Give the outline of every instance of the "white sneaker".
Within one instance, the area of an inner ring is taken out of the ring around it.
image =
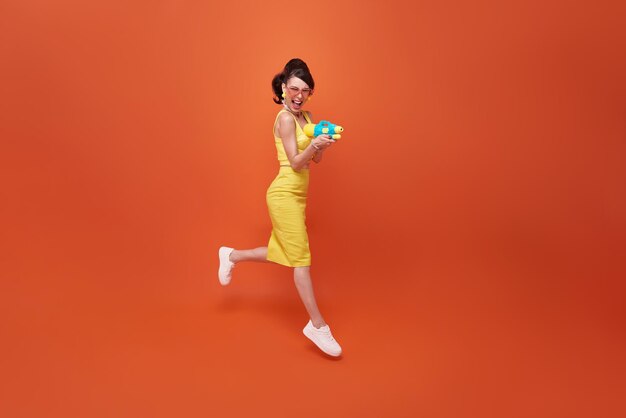
[[[326,354],[336,357],[341,355],[342,351],[340,346],[333,336],[328,325],[323,326],[319,328],[315,328],[310,319],[309,321],[303,330],[304,335],[312,341]]]
[[[233,250],[233,248],[223,246],[219,248],[218,254],[219,260],[219,265],[218,276],[220,283],[224,286],[228,285],[231,280],[232,269],[235,267],[235,263],[231,262],[228,258]]]

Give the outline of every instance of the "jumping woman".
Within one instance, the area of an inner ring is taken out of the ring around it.
[[[303,132],[303,125],[312,122],[311,113],[303,110],[304,105],[311,97],[314,91],[314,80],[305,62],[295,57],[287,63],[281,73],[276,74],[272,81],[272,88],[275,96],[274,102],[282,107],[276,117],[273,129],[279,164],[279,172],[267,190],[266,200],[273,227],[267,246],[240,250],[223,246],[218,250],[219,262],[218,276],[221,285],[230,284],[232,271],[236,264],[243,261],[272,262],[293,268],[295,285],[310,318],[303,330],[304,335],[312,341],[325,353],[331,356],[340,356],[342,351],[321,314],[316,303],[310,272],[311,260],[305,217],[310,161],[317,163],[321,161],[324,151],[335,142],[330,136],[324,134],[311,139]]]

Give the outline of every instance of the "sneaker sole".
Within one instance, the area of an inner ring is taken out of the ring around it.
[[[229,255],[229,248],[225,247],[220,247],[220,248],[218,252],[219,263],[218,274],[218,278],[221,285],[225,286],[229,284],[230,283],[230,279],[226,278],[223,280],[221,276],[222,267],[228,259]]]

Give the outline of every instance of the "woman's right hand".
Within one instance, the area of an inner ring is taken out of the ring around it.
[[[331,138],[329,134],[323,134],[318,136],[312,140],[312,144],[320,150],[323,150],[329,147],[334,143],[337,142]]]

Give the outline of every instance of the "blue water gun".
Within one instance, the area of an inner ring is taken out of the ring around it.
[[[316,124],[306,124],[303,129],[304,133],[310,138],[314,138],[320,135],[325,134],[329,135],[333,139],[340,139],[341,137],[340,133],[344,130],[342,126],[336,125],[328,121],[321,121]]]

